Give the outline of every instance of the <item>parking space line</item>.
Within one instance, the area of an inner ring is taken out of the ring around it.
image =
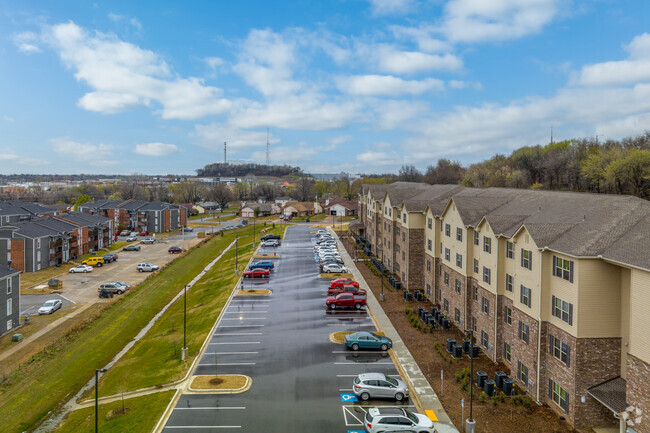
[[[221,352],[205,353],[205,355],[233,355],[252,354],[257,354],[260,352],[254,351],[252,352]]]
[[[339,354],[351,354],[355,353],[355,352],[348,350],[346,351],[332,351],[332,353]],[[388,354],[387,352],[381,351],[376,351],[366,350],[362,352],[357,352],[360,353],[384,353]]]
[[[266,325],[225,325],[221,326],[220,324],[219,328],[223,328],[240,327],[262,327]]]
[[[223,334],[225,333],[220,334],[216,334],[216,333],[212,336],[232,336],[251,335],[263,335],[263,333],[229,333]]]
[[[357,374],[358,375],[353,374],[337,374],[336,377],[356,377],[359,375]]]
[[[359,363],[357,362],[334,362],[335,365],[359,365]],[[372,362],[372,365],[394,365],[393,362]]]
[[[259,342],[216,342],[214,343],[208,343],[211,345],[222,345],[233,344],[237,345],[246,344],[262,344]]]
[[[249,365],[256,365],[256,363],[252,362],[235,362],[231,363],[199,363],[200,366],[230,366]]]
[[[227,311],[223,313],[226,314],[237,314],[254,313],[267,313],[267,311],[248,310],[244,310],[246,311]]]
[[[176,410],[243,410],[247,408],[245,407],[225,407],[214,406],[210,407],[178,407],[174,409]]]
[[[221,319],[222,321],[227,320],[266,320],[266,317],[259,318],[255,317],[241,317],[239,318],[223,318]]]
[[[162,429],[215,429],[236,428],[241,428],[241,426],[195,426],[189,425],[191,426],[166,426]]]

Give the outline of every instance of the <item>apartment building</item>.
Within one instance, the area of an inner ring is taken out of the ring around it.
[[[128,230],[158,232],[168,232],[186,226],[187,222],[187,209],[182,206],[163,202],[150,202],[135,200],[121,200],[123,201],[102,200],[86,203],[79,206],[78,211],[93,215],[99,215],[111,219],[115,228],[120,227]]]
[[[0,268],[0,336],[17,327],[20,323],[20,271],[12,268],[4,264]]]
[[[18,200],[10,200],[6,201],[0,201],[0,226],[8,225],[19,222],[28,221],[34,218],[42,217],[46,215],[56,215],[59,213],[56,208],[44,206],[37,203],[25,202]]]
[[[391,185],[364,186],[359,202],[363,234],[373,242],[373,253],[381,260],[375,241],[385,226],[377,223],[377,208],[401,223],[391,227],[393,250],[389,256],[395,263],[390,269],[412,289],[422,289],[433,303],[439,304],[459,329],[471,330],[486,356],[505,365],[521,387],[540,403],[546,403],[578,427],[616,424],[629,405],[650,415],[650,337],[644,331],[650,324],[650,203],[635,197],[493,188],[483,189],[456,187],[445,192],[435,192],[441,185],[431,186],[426,207],[418,199],[418,194],[400,196],[400,192],[409,188],[403,184],[394,186],[397,193],[390,194]],[[634,428],[638,432],[650,432],[647,420]],[[422,266],[421,274],[409,271],[412,266]],[[411,191],[421,189],[421,184],[411,184]]]

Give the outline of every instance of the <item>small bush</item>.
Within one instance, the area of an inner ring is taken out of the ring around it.
[[[412,309],[410,308],[406,308],[405,311],[406,314],[410,316],[412,312]]]
[[[461,389],[464,391],[468,391],[470,380],[466,377],[461,380]]]
[[[521,399],[521,404],[526,408],[531,408],[532,406],[532,400],[527,396],[523,396]]]
[[[491,397],[491,398],[493,405],[496,406],[498,404],[499,400],[498,394],[497,396],[496,394]]]
[[[479,400],[482,404],[483,403],[489,398],[487,394],[483,391],[482,390],[479,396]]]
[[[503,391],[502,391],[498,393],[498,398],[501,403],[505,403],[506,397]]]
[[[515,395],[512,399],[512,401],[513,405],[518,406],[520,403],[521,405],[521,396],[517,395]]]

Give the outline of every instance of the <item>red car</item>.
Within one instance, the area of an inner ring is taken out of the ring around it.
[[[268,278],[270,275],[270,271],[267,269],[259,269],[255,268],[257,269],[253,269],[243,272],[242,276],[245,278]]]
[[[341,287],[345,285],[351,285],[357,288],[359,288],[359,283],[355,281],[348,278],[339,278],[339,279],[332,280],[330,284],[330,288]]]
[[[358,296],[352,293],[342,293],[336,296],[329,296],[326,301],[327,307],[332,310],[339,308],[354,308],[358,310],[362,308],[361,307],[366,305],[366,296]]]
[[[176,253],[180,253],[184,250],[180,247],[176,246],[173,246],[168,249],[168,253],[172,254]]]
[[[361,296],[365,296],[367,292],[363,289],[360,289],[350,284],[343,284],[345,285],[340,285],[333,287],[329,287],[327,295],[330,296],[335,296],[341,293],[351,293],[355,295]]]
[[[149,234],[149,232],[147,231],[141,231],[139,234],[139,236],[148,236]]]

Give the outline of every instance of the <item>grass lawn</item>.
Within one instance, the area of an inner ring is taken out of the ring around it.
[[[41,283],[47,283],[48,280],[57,276],[67,273],[70,269],[78,264],[71,262],[70,263],[64,264],[59,267],[51,268],[51,267],[40,270],[42,271],[23,273],[20,276],[20,283],[21,289],[25,289]]]
[[[124,413],[122,413],[122,400],[99,405],[98,428],[102,433],[120,433],[124,432],[135,433],[150,433],[174,395],[175,391],[167,391],[124,400]],[[94,432],[94,407],[77,410],[70,413],[63,423],[55,432],[59,433],[89,433]]]
[[[312,215],[307,217],[294,217],[289,221],[294,222],[305,222],[308,218],[310,222],[317,222],[325,220],[329,215],[327,215],[323,213],[323,214]]]
[[[122,249],[123,247],[132,243],[133,242],[127,242],[121,241],[123,242],[118,241],[108,246],[108,248],[105,248],[109,251],[113,251]]]
[[[3,415],[3,432],[21,432],[27,430],[67,398],[79,390],[94,374],[94,369],[102,367],[119,352],[176,293],[196,275],[236,237],[238,230],[231,230],[222,236],[215,236],[199,247],[191,249],[186,256],[179,258],[163,268],[160,273],[151,277],[140,284],[137,290],[127,293],[107,309],[93,322],[60,339],[56,344],[45,350],[46,356],[37,356],[36,361],[26,366],[0,384],[0,411]]]

